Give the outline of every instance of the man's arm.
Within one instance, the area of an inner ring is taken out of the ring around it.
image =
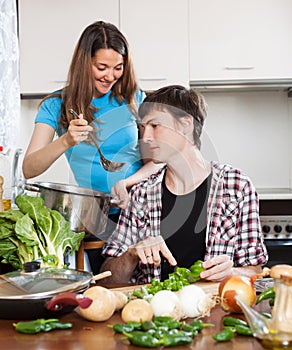
[[[177,263],[175,259],[161,236],[154,237],[148,237],[134,245],[128,247],[128,250],[119,257],[107,257],[105,261],[101,267],[101,272],[108,270],[112,271],[112,276],[106,279],[105,283],[129,283],[131,277],[139,261],[143,264],[153,264],[159,266],[161,262],[161,258],[160,254],[165,257],[172,266],[175,266]]]
[[[131,276],[137,265],[139,261],[139,257],[135,256],[128,251],[118,257],[107,257],[101,267],[100,272],[107,271],[111,271],[113,275],[105,279],[105,284],[124,283],[129,283]]]

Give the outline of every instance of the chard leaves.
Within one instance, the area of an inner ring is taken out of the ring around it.
[[[10,210],[0,213],[0,255],[2,263],[9,263],[15,268],[21,268],[25,262],[39,259],[43,261],[43,265],[54,265],[62,268],[64,264],[64,255],[69,250],[72,256],[78,250],[81,242],[85,234],[84,232],[76,233],[70,230],[70,224],[60,213],[45,206],[42,197],[32,197],[24,194],[16,197],[15,202],[20,210]]]

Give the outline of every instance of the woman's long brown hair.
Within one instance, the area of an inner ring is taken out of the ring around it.
[[[66,86],[62,89],[61,94],[54,93],[46,97],[45,99],[52,97],[58,96],[62,98],[61,115],[59,121],[59,126],[67,129],[70,122],[74,117],[67,110],[74,109],[79,115],[81,112],[89,124],[95,119],[93,112],[97,109],[90,104],[95,94],[95,87],[92,72],[92,59],[98,49],[112,49],[117,52],[123,57],[124,63],[124,69],[123,74],[113,87],[111,97],[115,96],[120,103],[125,101],[129,106],[132,113],[137,116],[138,105],[135,100],[135,96],[138,86],[134,70],[128,43],[123,34],[112,24],[99,21],[88,26],[82,33],[74,51],[68,74],[68,80]]]

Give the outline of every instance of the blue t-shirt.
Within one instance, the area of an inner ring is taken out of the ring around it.
[[[125,102],[120,104],[116,98],[110,98],[111,91],[101,97],[92,99],[92,105],[99,109],[94,115],[101,123],[94,121],[96,130],[100,129],[97,134],[100,141],[98,141],[101,149],[106,158],[113,161],[123,162],[127,163],[119,172],[108,172],[101,167],[99,154],[94,145],[83,142],[71,148],[65,152],[66,157],[74,175],[76,181],[79,186],[95,189],[106,193],[110,193],[110,189],[117,181],[125,178],[135,173],[143,165],[140,154],[138,143],[138,133],[136,119],[131,112]],[[53,127],[57,133],[62,99],[57,97],[53,97],[46,100],[41,104],[40,109],[35,119],[35,123],[44,123]],[[139,106],[145,97],[144,93],[140,91],[136,94]]]

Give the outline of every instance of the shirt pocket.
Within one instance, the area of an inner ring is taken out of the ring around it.
[[[236,234],[238,230],[239,218],[239,212],[238,203],[236,202],[227,202],[229,203],[222,202],[221,205],[220,216],[218,225],[217,230],[217,237],[219,240],[226,241],[234,241]]]

